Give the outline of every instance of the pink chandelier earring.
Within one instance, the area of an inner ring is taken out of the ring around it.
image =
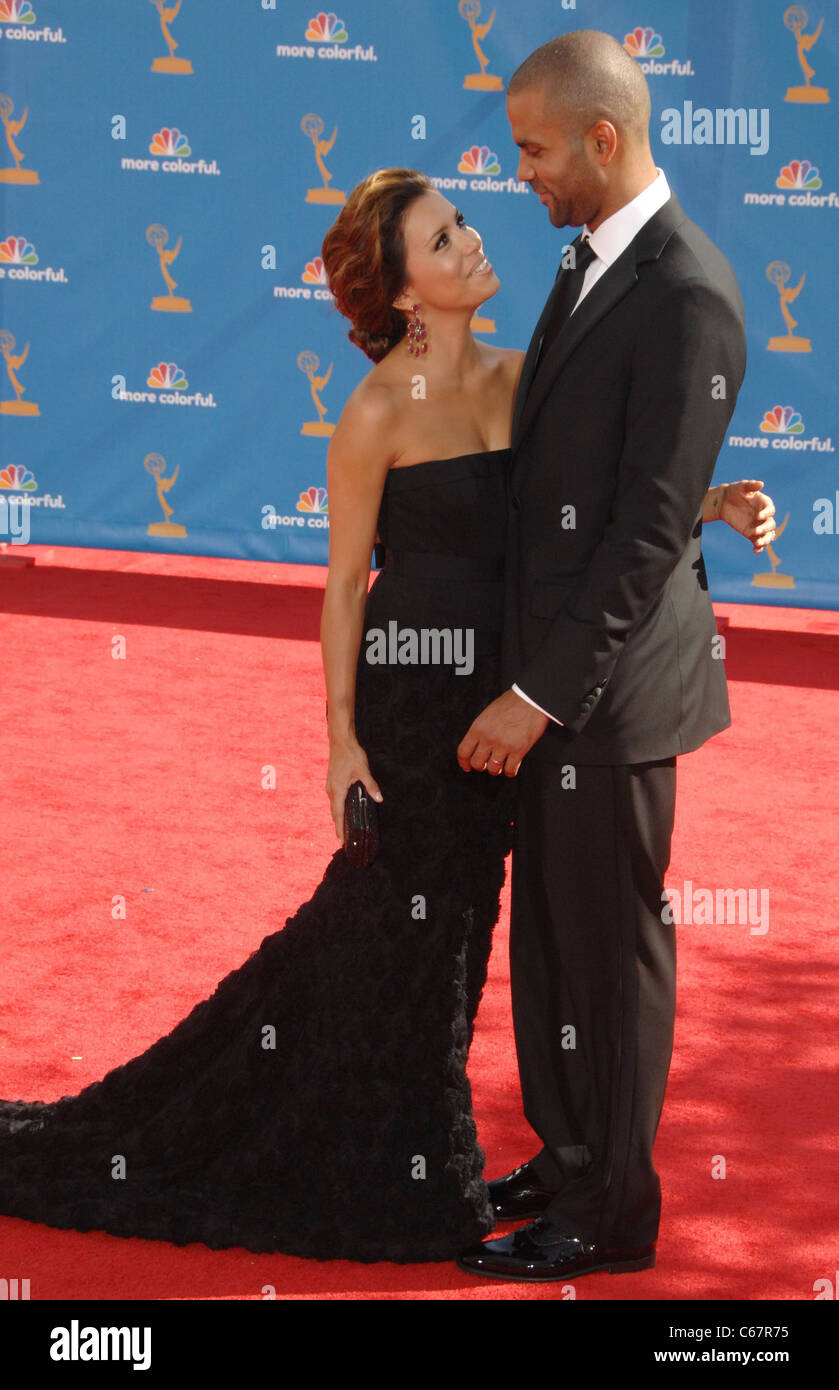
[[[425,323],[418,317],[419,304],[412,304],[414,318],[408,320],[407,335],[409,342],[409,353],[419,356],[427,351],[428,344]]]

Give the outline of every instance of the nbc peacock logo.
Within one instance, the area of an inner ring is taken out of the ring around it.
[[[21,465],[16,464],[0,469],[0,489],[33,492],[37,490],[37,482],[33,473],[27,468]]]
[[[301,492],[296,505],[296,509],[301,512],[321,514],[328,512],[327,497],[327,490],[322,487],[310,486],[306,491]]]
[[[816,435],[804,439],[805,425],[802,414],[792,406],[777,404],[765,412],[760,422],[758,435],[749,436],[729,435],[727,441],[729,447],[756,450],[775,450],[801,452],[835,452],[831,437],[823,438]]]
[[[839,208],[839,196],[835,191],[821,192],[823,181],[818,167],[806,158],[794,158],[781,166],[775,180],[776,192],[762,191],[752,191],[744,193],[744,204],[748,206],[797,207],[812,209]]]
[[[261,527],[265,530],[273,530],[282,529],[292,531],[304,529],[321,530],[329,529],[327,488],[312,485],[300,493],[293,513],[279,514],[272,504],[265,504],[261,509],[262,518]]]
[[[5,501],[7,497],[9,502],[15,501],[28,512],[33,508],[67,509],[61,494],[55,496],[49,493],[35,495],[38,491],[38,484],[34,473],[26,466],[19,464],[8,464],[0,469],[0,500]]]
[[[326,270],[323,260],[320,256],[316,256],[312,260],[307,262],[302,275],[303,283],[325,286],[329,283]]]
[[[667,62],[660,61],[665,55],[665,48],[662,37],[654,28],[639,26],[626,33],[622,42],[623,49],[637,60],[643,72],[648,75],[695,76],[691,58],[683,60],[672,59]]]
[[[39,264],[39,258],[35,246],[24,236],[11,235],[0,241],[0,280],[31,281],[59,283],[69,283],[63,267],[55,268],[49,266],[36,268]]]
[[[338,43],[345,42],[348,36],[344,21],[338,18],[335,13],[328,13],[320,12],[309,20],[305,36],[307,40],[319,43],[325,43],[329,42]]]
[[[61,28],[53,29],[48,26],[42,26],[35,31],[32,27],[36,22],[36,15],[30,0],[0,0],[0,25],[8,26],[1,32],[5,41],[24,40],[31,46],[32,42],[39,43],[65,43],[66,39]]]
[[[345,21],[334,12],[318,12],[309,18],[304,34],[302,43],[276,43],[275,53],[277,57],[328,60],[374,62],[378,61],[374,46],[357,43],[352,47],[348,46],[349,35]]]
[[[462,152],[458,168],[459,172],[474,175],[495,174],[501,172],[501,166],[497,156],[488,146],[480,146],[474,145]]]
[[[272,293],[274,298],[281,299],[333,301],[333,297],[328,287],[328,278],[322,258],[318,255],[305,262],[300,278],[301,284],[289,285],[274,284]],[[271,270],[276,269],[276,247],[267,245],[263,250],[262,264],[264,269]]]
[[[801,415],[790,406],[780,406],[776,405],[772,410],[765,413],[760,425],[761,432],[775,434],[802,434],[805,428]]]
[[[157,390],[177,391],[186,389],[188,385],[187,379],[182,369],[175,362],[160,362],[151,369],[147,378],[147,384]]]
[[[35,22],[35,13],[28,0],[0,0],[0,22],[7,23],[31,24]]]
[[[765,413],[760,424],[761,433],[769,436],[772,449],[803,451],[835,452],[831,438],[822,439],[816,435],[804,440],[805,425],[801,414],[791,405],[776,405]]]
[[[37,486],[33,474],[21,465],[10,465],[0,470],[0,542],[5,547],[4,537],[8,536],[13,544],[28,545],[31,539],[30,512],[31,503],[41,501],[30,496]]]
[[[648,26],[647,28],[637,28],[627,34],[624,39],[623,47],[632,57],[646,59],[665,55],[665,49],[661,36]]]
[[[170,158],[186,158],[192,153],[186,134],[175,128],[168,128],[164,127],[154,133],[149,146],[150,153]]]
[[[486,145],[474,144],[462,150],[457,167],[457,175],[445,177],[430,176],[435,187],[441,190],[453,189],[479,191],[525,193],[529,191],[529,184],[510,176],[505,179],[499,179],[493,176],[501,173],[501,165],[496,152]]]
[[[776,180],[776,187],[787,189],[818,189],[822,187],[822,182],[818,168],[807,160],[794,160],[783,166]]]
[[[147,154],[135,157],[123,155],[120,160],[120,168],[127,171],[142,172],[156,172],[219,176],[221,172],[216,159],[209,161],[203,158],[191,159],[193,150],[187,133],[178,128],[163,125],[153,132],[147,146]],[[124,117],[116,115],[112,121],[111,136],[116,141],[127,138]]]
[[[0,266],[16,265],[21,266],[33,266],[37,264],[38,257],[34,247],[25,237],[11,236],[0,242]]]
[[[123,374],[112,377],[112,397],[118,401],[142,404],[155,404],[215,408],[217,404],[212,393],[188,392],[189,383],[184,369],[176,362],[162,360],[152,365],[146,376],[146,390],[129,390]]]

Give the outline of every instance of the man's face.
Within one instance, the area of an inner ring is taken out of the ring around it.
[[[518,179],[527,182],[547,207],[552,225],[558,227],[588,225],[594,229],[605,190],[602,168],[592,157],[593,147],[584,135],[551,121],[543,115],[543,101],[540,89],[533,88],[507,94],[506,107],[513,139],[521,151],[517,173]]]

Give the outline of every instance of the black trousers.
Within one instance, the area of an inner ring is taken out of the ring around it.
[[[676,758],[637,765],[564,767],[524,759],[520,770],[519,805],[512,869],[511,982],[514,1026],[525,1115],[544,1146],[533,1161],[540,1177],[556,1194],[545,1215],[573,1235],[610,1245],[639,1246],[656,1240],[662,1201],[652,1153],[672,1053],[676,970],[675,927],[662,921],[664,875],[669,862],[675,805]]]

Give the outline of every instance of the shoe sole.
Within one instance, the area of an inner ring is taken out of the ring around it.
[[[509,1281],[542,1283],[556,1281],[572,1282],[583,1275],[591,1273],[607,1271],[611,1274],[634,1272],[656,1267],[656,1253],[652,1255],[631,1261],[609,1262],[578,1270],[573,1273],[543,1275],[527,1274],[505,1273],[487,1269],[483,1270],[475,1269],[456,1260],[456,1266],[464,1272],[481,1277],[491,1277]]]

